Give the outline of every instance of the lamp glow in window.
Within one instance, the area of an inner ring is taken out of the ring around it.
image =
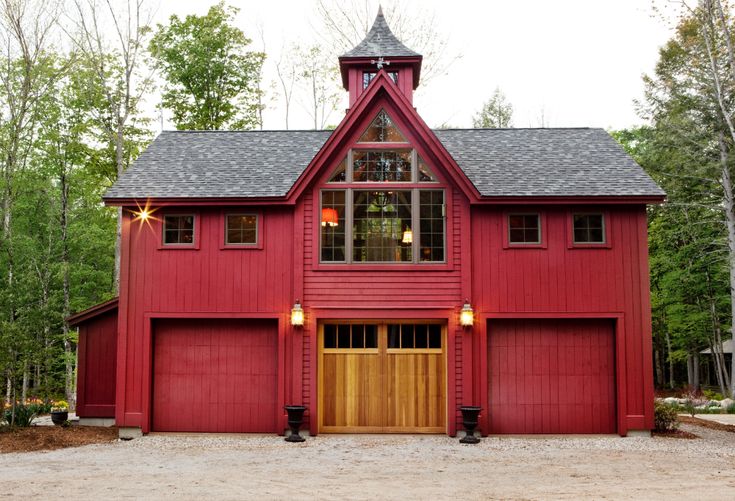
[[[334,227],[338,226],[338,214],[337,210],[333,208],[325,207],[322,210],[321,226],[325,227],[327,226]]]
[[[402,243],[407,244],[411,244],[413,241],[413,236],[412,231],[411,229],[407,229],[403,232]]]

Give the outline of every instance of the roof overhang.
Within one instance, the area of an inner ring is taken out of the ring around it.
[[[104,314],[115,310],[118,308],[119,298],[115,298],[110,300],[96,305],[68,317],[65,320],[69,326],[73,327]]]
[[[270,197],[177,197],[168,198],[164,197],[115,198],[102,198],[106,206],[135,207],[141,208],[146,207],[183,206],[248,206],[293,204],[284,196],[274,196]]]
[[[531,204],[536,205],[635,205],[660,204],[665,202],[665,196],[642,195],[638,196],[528,196],[521,195],[517,196],[481,196],[478,200],[474,201],[475,204],[490,205],[527,205]]]

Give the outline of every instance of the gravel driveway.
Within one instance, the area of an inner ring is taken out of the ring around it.
[[[310,439],[304,444],[289,444],[274,436],[151,435],[137,440],[53,451],[0,455],[0,482],[3,498],[26,498],[116,499],[120,498],[249,499],[524,499],[659,499],[663,498],[732,499],[735,488],[735,434],[690,426],[681,427],[703,437],[696,440],[661,438],[489,438],[474,446],[460,445],[456,439],[443,436],[322,436]]]

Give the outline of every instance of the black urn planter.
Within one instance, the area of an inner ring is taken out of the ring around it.
[[[474,431],[478,424],[478,420],[481,407],[477,406],[461,406],[460,410],[462,414],[463,421],[463,425],[466,431],[466,436],[460,439],[460,443],[469,444],[476,444],[480,442],[479,438],[474,436]]]
[[[63,425],[68,419],[68,411],[53,411],[49,414],[51,415],[51,419],[54,425],[59,426]]]
[[[284,407],[288,416],[288,424],[291,431],[291,434],[284,439],[288,442],[304,442],[306,439],[299,434],[299,430],[303,422],[303,417],[306,410],[306,406],[288,405]]]

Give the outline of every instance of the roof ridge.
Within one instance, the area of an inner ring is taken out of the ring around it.
[[[500,131],[510,131],[517,130],[521,131],[534,130],[548,130],[552,131],[559,130],[606,130],[601,127],[511,127],[501,128],[481,127],[477,128],[469,127],[459,127],[453,128],[433,128],[432,131],[441,131],[445,130],[458,131],[479,130]]]
[[[161,133],[184,133],[188,134],[193,133],[252,133],[279,132],[285,132],[289,133],[294,132],[310,132],[316,133],[333,132],[333,129],[323,129],[319,130],[309,129],[266,129],[262,130],[162,130]]]

